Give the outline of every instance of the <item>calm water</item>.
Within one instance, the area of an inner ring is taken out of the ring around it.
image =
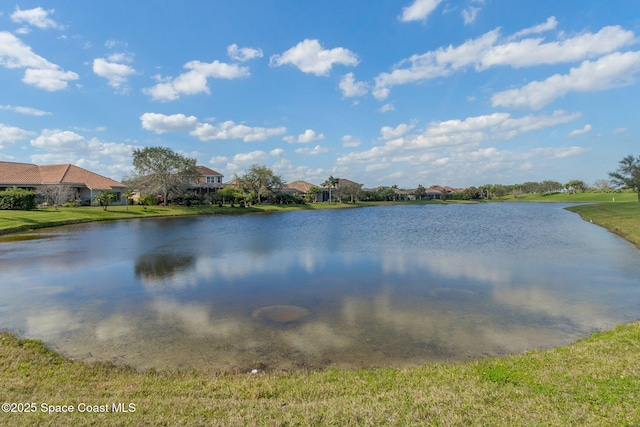
[[[230,370],[381,366],[404,366],[443,360],[462,360],[567,344],[594,331],[640,318],[640,252],[629,243],[563,209],[563,204],[491,204],[376,207],[348,210],[306,211],[265,215],[221,216],[172,219],[148,219],[67,227],[26,234],[24,241],[0,241],[0,326],[42,340],[70,357],[86,360],[109,360],[142,368],[207,368]],[[259,316],[261,308],[277,305],[301,306],[308,315],[296,321],[282,323]]]

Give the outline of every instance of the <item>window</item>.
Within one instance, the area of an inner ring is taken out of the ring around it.
[[[221,184],[222,182],[222,176],[206,176],[206,183],[214,184],[215,183]]]

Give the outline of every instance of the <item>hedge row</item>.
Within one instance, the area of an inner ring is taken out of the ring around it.
[[[8,189],[0,192],[0,210],[30,210],[36,208],[36,194],[32,191],[13,188],[15,189]]]

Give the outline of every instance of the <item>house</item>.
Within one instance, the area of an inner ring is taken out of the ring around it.
[[[199,194],[206,193],[214,193],[225,186],[223,183],[223,179],[224,175],[214,170],[204,166],[197,166],[200,175],[196,182],[192,186]]]
[[[320,188],[320,186],[312,184],[308,182],[301,180],[297,180],[292,182],[285,185],[281,190],[282,192],[290,194],[296,194],[301,197],[305,197],[310,192],[312,188]],[[315,202],[322,201],[322,196],[321,192],[316,194]]]
[[[223,179],[224,175],[216,171],[204,166],[196,166],[201,175],[198,180],[198,184],[211,184],[212,186],[216,186],[221,187],[223,183]]]
[[[88,205],[92,204],[95,197],[102,191],[111,190],[116,193],[116,200],[114,204],[124,204],[121,194],[126,189],[124,184],[71,164],[46,165],[42,166],[33,164],[0,161],[0,190],[15,187],[36,190],[41,187],[62,185],[70,187],[75,192],[77,200],[82,204]]]
[[[224,175],[214,170],[204,166],[196,166],[199,176],[187,185],[188,191],[194,193],[199,196],[215,193],[229,184],[223,182]],[[158,203],[162,203],[164,197],[158,190],[152,190],[149,188],[153,187],[151,176],[142,176],[137,179],[131,200],[135,203],[139,203],[143,194],[147,194],[154,191],[158,194],[152,195]]]

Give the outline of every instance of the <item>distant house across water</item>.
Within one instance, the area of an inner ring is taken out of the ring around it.
[[[72,189],[78,202],[85,205],[91,205],[95,197],[102,191],[111,190],[116,194],[115,204],[125,204],[121,196],[125,188],[124,184],[82,168],[72,164],[40,165],[0,161],[0,190],[16,187],[37,191],[42,187],[61,186],[67,186]]]

